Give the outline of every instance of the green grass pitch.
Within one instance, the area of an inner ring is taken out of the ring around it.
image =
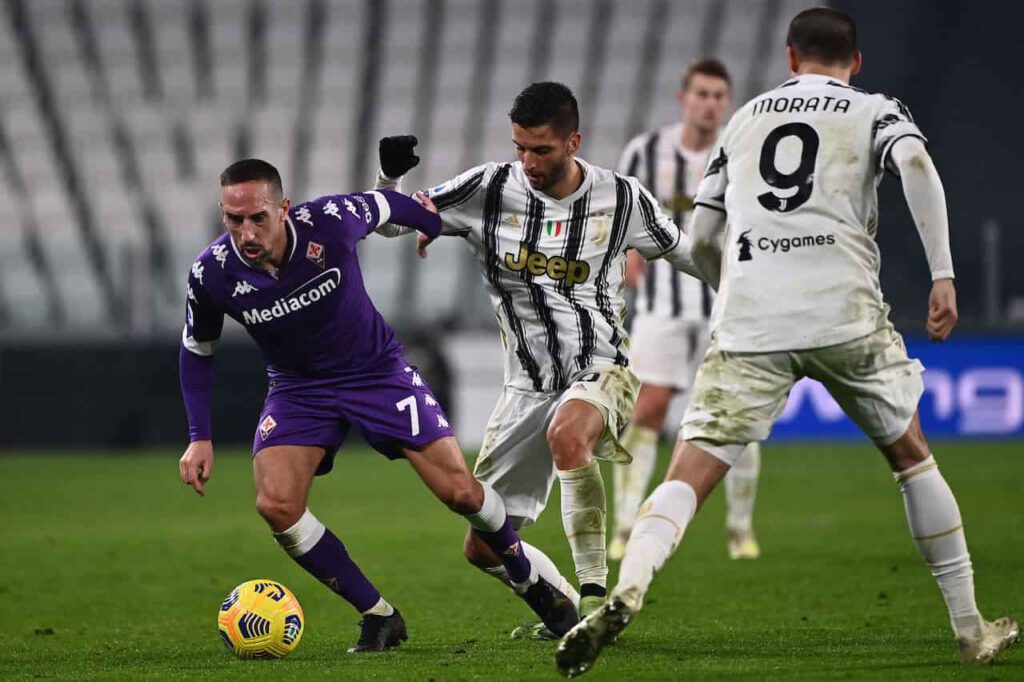
[[[356,658],[343,652],[356,638],[358,615],[297,567],[276,546],[254,508],[249,456],[239,451],[220,450],[207,496],[201,499],[177,481],[177,452],[141,455],[7,454],[0,456],[0,492],[4,513],[0,561],[0,679],[27,677],[75,679],[203,678],[208,679],[556,679],[552,643],[509,641],[507,633],[530,613],[499,584],[468,567],[459,553],[465,525],[432,498],[408,466],[356,449],[341,453],[333,473],[315,483],[311,507],[344,541],[369,576],[406,617],[411,639],[395,652]],[[758,562],[738,563],[726,559],[722,492],[717,492],[691,526],[681,549],[656,581],[643,614],[584,680],[679,679],[1024,679],[1024,645],[1012,650],[993,668],[964,670],[957,664],[940,594],[908,538],[900,497],[882,459],[866,445],[770,445],[766,447],[755,524],[764,554]],[[974,560],[980,605],[987,615],[1024,617],[1024,445],[1011,443],[937,444],[935,448],[944,472],[959,497]],[[255,577],[277,578],[296,592],[306,612],[306,628],[298,651],[282,661],[237,661],[224,650],[214,621],[221,598],[238,582]],[[558,513],[557,490],[541,522],[523,534],[568,570],[571,564]]]

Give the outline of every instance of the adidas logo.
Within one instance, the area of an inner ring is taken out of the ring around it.
[[[505,218],[501,220],[500,224],[504,226],[519,228],[521,225],[516,215],[514,214],[510,214]]]

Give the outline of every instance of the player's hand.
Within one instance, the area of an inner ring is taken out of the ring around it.
[[[379,140],[379,155],[382,172],[389,178],[399,178],[418,165],[420,158],[414,154],[414,148],[418,143],[417,137],[410,135],[385,137]]]
[[[179,461],[179,473],[182,483],[191,486],[200,496],[204,496],[204,484],[210,479],[213,468],[213,446],[211,440],[195,441],[190,444]]]
[[[958,319],[955,285],[952,279],[939,279],[934,281],[929,298],[929,312],[926,326],[930,340],[934,342],[946,340],[952,331]]]
[[[434,240],[427,235],[420,232],[417,237],[417,252],[420,258],[425,259],[428,257],[427,248]]]
[[[420,258],[427,259],[427,248],[434,240],[425,234],[419,233],[417,237],[417,252]],[[437,214],[438,210],[433,202],[427,195],[420,191],[414,193],[414,199],[430,212]]]

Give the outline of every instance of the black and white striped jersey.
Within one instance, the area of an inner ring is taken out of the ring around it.
[[[652,193],[675,223],[685,230],[688,216],[693,207],[693,200],[709,158],[710,150],[695,152],[682,146],[682,123],[676,123],[637,136],[624,148],[617,172],[636,177]],[[707,284],[677,270],[663,259],[648,264],[638,288],[635,313],[705,323],[710,317],[715,293]]]
[[[719,292],[710,326],[722,351],[772,352],[817,348],[839,344],[870,334],[886,322],[888,306],[884,303],[879,281],[880,253],[874,238],[878,223],[877,186],[885,169],[898,173],[889,156],[894,143],[905,136],[925,139],[906,107],[893,97],[868,93],[826,75],[804,74],[754,98],[735,113],[717,143],[697,196],[696,204],[726,213],[726,223]]]
[[[478,259],[488,293],[495,310],[505,351],[505,386],[536,393],[563,390],[575,374],[597,363],[628,364],[629,340],[624,325],[625,249],[636,248],[646,259],[654,259],[684,247],[688,249],[688,240],[635,178],[626,177],[576,159],[585,175],[581,186],[571,195],[559,201],[531,188],[520,163],[489,163],[472,169],[426,192],[441,212],[444,234],[463,236]]]

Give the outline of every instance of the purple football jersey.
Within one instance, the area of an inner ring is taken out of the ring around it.
[[[182,344],[196,355],[210,355],[221,333],[225,313],[242,325],[263,351],[271,377],[344,377],[381,371],[384,367],[405,366],[402,350],[391,329],[374,306],[365,289],[356,252],[356,243],[391,217],[388,200],[379,192],[326,196],[292,207],[287,217],[288,251],[276,275],[249,264],[238,251],[229,234],[225,233],[203,250],[193,265],[188,279],[186,323]]]

